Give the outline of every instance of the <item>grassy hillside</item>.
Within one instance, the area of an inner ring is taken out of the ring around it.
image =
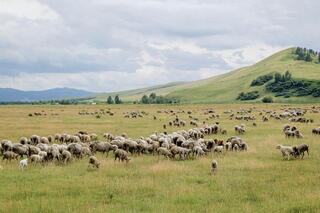
[[[279,52],[251,66],[241,68],[231,72],[217,76],[202,80],[179,84],[170,84],[159,87],[148,88],[139,90],[127,91],[118,94],[126,101],[131,101],[140,99],[142,95],[154,92],[160,95],[165,95],[179,99],[185,103],[220,103],[235,102],[237,97],[240,92],[247,92],[255,90],[259,91],[260,95],[259,99],[253,100],[256,102],[260,102],[262,97],[267,96],[275,96],[266,91],[264,86],[250,87],[251,82],[259,76],[276,72],[283,73],[288,70],[291,72],[294,78],[305,79],[320,80],[320,64],[315,61],[311,62],[307,62],[302,60],[296,60],[297,56],[293,54],[294,48],[290,48]],[[288,98],[278,97],[274,97],[274,101],[279,102],[318,102],[320,99],[309,96],[304,97],[294,97]],[[106,95],[99,96],[97,100],[106,99]]]
[[[170,83],[162,85],[150,87],[139,89],[123,91],[118,92],[106,93],[99,94],[95,99],[95,100],[102,101],[106,101],[109,95],[110,96],[120,95],[121,99],[127,101],[134,101],[138,100],[145,94],[149,94],[154,92],[158,95],[166,95],[173,91],[178,89],[186,83],[183,82],[172,82],[174,83]]]

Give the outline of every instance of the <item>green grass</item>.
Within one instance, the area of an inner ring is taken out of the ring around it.
[[[320,114],[307,114],[306,117],[315,119],[315,124],[306,124],[294,123],[306,137],[301,140],[290,140],[284,138],[281,129],[287,120],[279,121],[261,122],[261,116],[256,113],[258,127],[253,127],[251,122],[230,120],[223,112],[228,109],[238,110],[242,108],[255,107],[260,110],[265,109],[280,110],[284,105],[274,104],[268,105],[264,104],[246,105],[233,104],[227,105],[189,105],[167,106],[122,105],[110,107],[115,114],[113,117],[107,116],[97,119],[93,116],[78,116],[78,111],[85,109],[92,111],[109,108],[105,105],[49,106],[0,106],[0,139],[6,138],[15,141],[21,136],[29,136],[33,134],[46,135],[65,132],[74,133],[81,129],[97,133],[100,137],[105,131],[117,134],[125,132],[132,138],[149,135],[155,131],[163,131],[162,125],[175,117],[156,113],[157,110],[174,109],[192,110],[194,115],[202,121],[207,117],[201,110],[213,107],[221,118],[210,122],[220,121],[223,128],[228,129],[228,135],[213,135],[208,138],[225,138],[234,135],[233,126],[242,123],[246,123],[248,131],[243,137],[249,143],[249,152],[227,153],[221,157],[212,154],[194,160],[174,161],[151,155],[132,156],[132,161],[127,165],[113,161],[112,154],[108,157],[97,155],[102,164],[99,170],[87,170],[88,159],[76,160],[66,166],[57,166],[53,164],[42,166],[31,166],[25,171],[19,171],[17,161],[6,163],[0,160],[0,164],[3,168],[0,172],[0,212],[320,212],[319,162],[320,158],[319,136],[311,135],[311,129],[320,125]],[[283,161],[279,151],[275,149],[276,144],[297,144],[306,142],[311,148],[311,156],[301,160]],[[123,117],[123,111],[143,110],[149,113],[145,118],[129,119]],[[42,110],[51,113],[59,113],[59,116],[28,117],[29,112],[37,112]],[[213,158],[217,160],[220,166],[216,177],[210,176],[210,163]],[[192,128],[188,125],[184,128],[167,128],[168,132]],[[187,114],[178,114],[182,118],[189,121]],[[154,113],[160,120],[153,120]],[[297,107],[311,107],[311,105],[301,105]]]
[[[161,86],[160,88],[155,87],[138,90],[126,91],[118,94],[126,101],[131,101],[140,100],[143,95],[154,92],[160,95],[165,95],[179,99],[184,103],[230,103],[235,101],[240,92],[247,92],[255,90],[259,91],[262,97],[253,102],[261,102],[261,99],[265,96],[275,96],[273,94],[266,92],[264,86],[254,87],[250,87],[251,82],[259,76],[271,73],[278,72],[283,73],[288,70],[292,73],[293,78],[316,80],[320,80],[320,64],[317,62],[307,62],[299,60],[295,60],[296,56],[292,53],[295,48],[290,48],[279,52],[251,66],[241,68],[231,72],[206,79],[187,83]],[[275,102],[299,103],[312,102],[319,102],[320,98],[316,98],[309,96],[305,97],[294,97],[290,98],[274,97]],[[101,95],[96,98],[98,100],[106,100],[107,96],[105,95]]]

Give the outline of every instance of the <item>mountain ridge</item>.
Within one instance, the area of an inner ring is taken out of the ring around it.
[[[44,90],[35,91],[37,90],[30,91],[26,91],[12,88],[0,88],[0,102],[28,102],[41,101],[58,100],[76,98],[82,98],[91,96],[95,95],[95,93],[83,90],[65,87],[61,88],[55,88]]]

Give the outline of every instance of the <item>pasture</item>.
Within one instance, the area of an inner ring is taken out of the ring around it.
[[[151,154],[132,155],[129,164],[114,162],[113,153],[106,157],[101,154],[96,154],[101,163],[100,169],[88,169],[88,158],[76,159],[64,166],[51,163],[43,165],[29,165],[25,171],[19,170],[18,160],[7,162],[0,160],[0,212],[320,212],[320,135],[312,135],[311,129],[320,126],[320,113],[311,113],[310,108],[315,105],[245,104],[230,104],[228,105],[178,105],[174,106],[158,105],[86,105],[58,106],[46,105],[0,106],[0,139],[8,139],[16,143],[22,135],[28,137],[34,134],[45,136],[57,133],[76,133],[81,129],[98,135],[102,141],[102,134],[106,132],[119,135],[125,132],[130,138],[146,137],[153,133],[166,131],[170,133],[182,129],[187,130],[191,128],[187,111],[192,111],[192,116],[199,119],[200,127],[204,121],[209,124],[217,122],[229,133],[225,135],[219,134],[205,136],[209,138],[225,139],[235,135],[234,125],[246,124],[246,133],[240,135],[249,145],[248,152],[225,152],[222,156],[212,153],[196,159],[174,160]],[[263,122],[259,113],[265,110],[274,110],[280,113],[282,108],[295,107],[309,109],[304,116],[313,119],[314,123],[290,123],[287,118],[279,120],[270,118],[268,122]],[[277,144],[295,145],[305,143],[310,146],[310,155],[302,159],[283,160],[280,152],[275,148]],[[229,119],[230,114],[223,113],[227,110],[237,111],[241,108],[247,109],[254,108],[250,114],[255,116],[256,120],[252,121]],[[295,126],[304,134],[304,139],[286,139],[281,129],[287,123]],[[169,127],[168,122],[174,119],[175,115],[156,112],[165,110],[181,111],[177,115],[188,123],[183,127]],[[82,111],[92,112],[110,109],[115,115],[103,115],[99,118],[94,115],[78,115]],[[123,112],[144,111],[147,115],[136,118],[125,118]],[[215,158],[219,164],[217,176],[210,175],[210,162]],[[209,115],[203,112],[210,108],[214,109],[219,118],[206,120]],[[28,116],[35,112],[47,113],[40,116]],[[163,124],[167,124],[167,128],[163,130]],[[254,121],[258,127],[252,126]]]

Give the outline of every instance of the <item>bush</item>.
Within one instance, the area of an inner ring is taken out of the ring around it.
[[[253,100],[258,98],[259,96],[259,92],[257,91],[253,91],[246,93],[242,92],[238,95],[237,100]]]
[[[263,103],[273,103],[273,101],[272,97],[264,97],[262,100]]]
[[[251,86],[260,86],[273,79],[273,75],[272,74],[268,74],[266,75],[260,76],[256,79],[251,82]]]

